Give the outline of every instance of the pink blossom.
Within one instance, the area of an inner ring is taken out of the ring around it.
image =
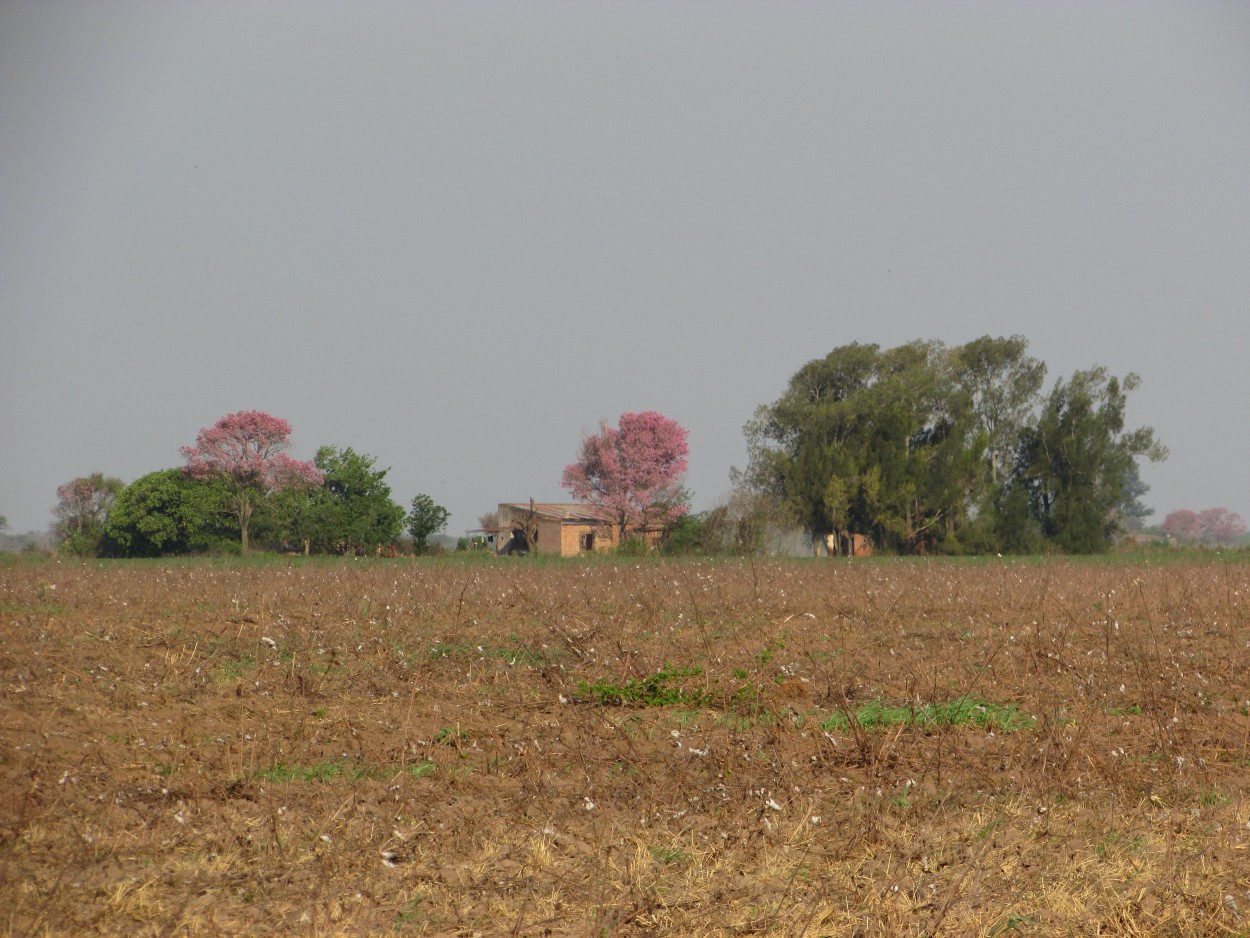
[[[618,429],[601,423],[599,433],[583,440],[578,460],[564,469],[561,483],[576,499],[610,509],[623,531],[627,525],[657,526],[671,522],[688,510],[681,485],[688,463],[687,431],[675,421],[653,411],[621,414]]]
[[[268,492],[280,490],[294,484],[319,485],[324,478],[312,463],[293,460],[283,452],[288,447],[291,428],[287,421],[259,411],[242,411],[222,417],[211,427],[200,430],[195,447],[182,447],[181,452],[187,460],[185,471],[197,478],[206,478],[225,473],[243,484],[256,485]]]

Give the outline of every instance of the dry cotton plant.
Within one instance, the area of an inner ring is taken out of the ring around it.
[[[238,935],[1223,935],[1250,934],[1250,686],[1249,567],[1214,557],[1204,561],[921,561],[657,562],[633,559],[552,564],[447,560],[94,563],[21,561],[0,566],[0,887],[4,934]]]

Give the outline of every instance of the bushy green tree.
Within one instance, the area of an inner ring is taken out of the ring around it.
[[[1135,460],[1141,456],[1155,462],[1166,458],[1167,449],[1157,442],[1150,426],[1125,432],[1124,415],[1127,393],[1139,386],[1139,378],[1130,372],[1122,382],[1102,367],[1076,372],[1068,381],[1058,381],[1045,401],[1036,426],[1024,435],[1016,471],[1018,482],[1029,491],[1031,509],[1045,538],[1066,553],[1091,553],[1106,550],[1118,530],[1126,497],[1135,501],[1142,490],[1135,469]]]
[[[1042,551],[1043,541],[1041,528],[1033,512],[1028,487],[1021,482],[1010,481],[999,492],[993,506],[992,522],[994,545],[998,552],[1010,554],[1034,554]]]
[[[413,500],[411,510],[407,517],[407,526],[413,540],[414,552],[421,555],[429,552],[429,537],[445,529],[450,514],[447,509],[435,503],[431,496],[419,493]]]
[[[233,529],[227,520],[226,505],[231,491],[221,479],[200,480],[190,476],[180,469],[172,468],[149,473],[126,486],[117,494],[104,529],[103,551],[110,555],[126,557],[152,557],[221,548],[225,544],[233,544]]]
[[[807,363],[793,378],[781,400],[760,409],[746,428],[750,461],[744,478],[753,489],[782,498],[815,540],[823,542],[828,535],[844,546],[852,533],[871,534],[877,543],[902,551],[935,549],[967,521],[969,491],[975,486],[982,443],[976,433],[969,396],[959,383],[949,354],[939,342],[916,342],[883,352],[878,346],[854,344],[837,348],[824,358]]]
[[[966,392],[977,426],[984,435],[984,448],[990,472],[990,480],[995,486],[1010,473],[1021,434],[1030,423],[1047,370],[1043,362],[1027,354],[1028,341],[1020,335],[996,338],[986,335],[953,350],[953,364],[958,382]]]
[[[771,405],[760,406],[746,428],[749,463],[740,479],[749,489],[770,495],[788,504],[797,522],[817,539],[851,530],[864,512],[871,482],[861,475],[863,443],[861,437],[863,394],[874,382],[880,347],[855,343],[832,350],[826,357],[808,362],[792,377],[783,396]]]
[[[711,553],[707,539],[706,513],[685,513],[674,520],[665,527],[661,545],[661,552],[668,555],[683,556]]]
[[[323,484],[313,489],[291,489],[275,498],[274,504],[292,539],[304,543],[309,550],[318,552],[371,551],[380,546],[394,543],[403,530],[405,515],[403,508],[391,500],[391,490],[385,479],[388,469],[375,469],[375,457],[332,446],[322,446],[317,453],[313,463],[324,476]]]

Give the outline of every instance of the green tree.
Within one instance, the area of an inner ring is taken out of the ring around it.
[[[1139,533],[1145,530],[1146,524],[1145,520],[1155,511],[1141,500],[1150,489],[1141,477],[1139,463],[1133,459],[1124,481],[1123,491],[1115,509],[1117,513],[1122,527],[1126,532]]]
[[[792,378],[785,394],[776,403],[760,408],[746,428],[750,460],[742,478],[754,491],[780,498],[818,544],[831,535],[835,544],[847,545],[851,533],[870,533],[878,543],[899,551],[939,549],[968,522],[969,492],[974,489],[983,445],[975,433],[969,396],[957,378],[950,353],[939,343],[918,341],[882,352],[878,346],[854,344],[837,348],[824,358],[808,363]]]
[[[1022,431],[1029,425],[1031,416],[1039,401],[1039,394],[1046,375],[1046,365],[1039,360],[1027,355],[1028,341],[1021,335],[994,338],[986,335],[954,350],[954,365],[957,379],[967,393],[976,423],[985,436],[985,452],[990,470],[991,482],[996,485],[1009,471]]]
[[[428,539],[432,535],[441,531],[445,528],[450,515],[447,509],[435,503],[429,495],[419,494],[413,499],[411,511],[407,517],[407,527],[413,539],[415,553],[419,555],[428,553],[429,549]]]
[[[310,550],[320,552],[349,550],[362,551],[393,543],[401,535],[406,515],[403,508],[391,499],[391,489],[384,479],[389,469],[375,469],[375,457],[332,446],[322,446],[317,453],[313,463],[324,476],[323,485],[311,490],[294,489],[281,494],[275,501],[275,508],[285,517],[287,529]]]
[[[187,475],[183,470],[175,468],[148,473],[126,486],[118,493],[104,527],[103,551],[111,556],[134,557],[153,557],[216,548],[233,543],[233,529],[224,519],[224,508],[230,493],[223,480],[200,480]]]
[[[991,517],[993,538],[998,552],[1002,553],[1027,555],[1040,552],[1043,544],[1041,529],[1036,517],[1032,510],[1030,492],[1026,483],[1009,481],[996,496]]]
[[[748,468],[735,479],[747,488],[785,503],[796,521],[816,539],[851,531],[864,507],[864,481],[859,470],[862,465],[861,411],[865,393],[875,379],[880,347],[855,343],[835,349],[826,356],[807,363],[791,379],[784,394],[774,404],[761,406],[745,427],[748,451]]]
[[[1139,378],[1130,372],[1122,382],[1102,367],[1076,372],[1069,381],[1058,381],[1045,401],[1035,427],[1024,434],[1016,470],[1017,482],[1028,490],[1032,512],[1045,539],[1066,553],[1095,553],[1107,549],[1119,528],[1126,497],[1135,502],[1144,490],[1134,473],[1136,458],[1143,457],[1155,462],[1166,458],[1168,450],[1155,440],[1152,428],[1146,427],[1124,431],[1124,411],[1128,393],[1139,386]]]
[[[1139,380],[1132,374],[1122,384],[1100,367],[1059,382],[1046,398],[1039,395],[1046,367],[1028,354],[1024,338],[983,337],[956,349],[921,340],[884,351],[875,345],[847,344],[801,367],[777,402],[759,408],[746,426],[749,466],[734,478],[753,492],[780,500],[816,542],[845,546],[851,533],[869,534],[880,548],[902,552],[972,552],[1037,549],[1043,542],[1073,553],[1102,549],[1119,526],[1141,516],[1144,487],[1136,471],[1136,458],[1162,459],[1166,454],[1149,429],[1123,431],[1124,398]]]
[[[691,512],[683,515],[666,525],[661,543],[661,552],[668,555],[688,555],[704,553],[705,519],[704,514]]]
[[[950,366],[951,354],[938,342],[914,342],[883,353],[878,378],[867,399],[865,435],[867,441],[865,471],[875,470],[880,479],[874,516],[865,519],[879,543],[898,551],[915,552],[939,549],[943,541],[961,528],[966,520],[967,496],[975,475],[975,462],[981,451],[971,428],[971,410]]]

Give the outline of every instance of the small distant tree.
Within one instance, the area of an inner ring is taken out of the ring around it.
[[[687,431],[678,422],[653,411],[621,414],[617,428],[601,424],[599,433],[584,439],[577,460],[564,469],[561,484],[579,500],[607,509],[612,515],[623,543],[628,526],[664,527],[690,510],[682,482],[688,463]]]
[[[794,519],[791,506],[769,493],[752,491],[739,486],[731,494],[724,506],[725,511],[724,520],[729,526],[730,539],[729,544],[732,552],[744,555],[775,553],[780,549],[788,534],[798,527]]]
[[[525,553],[535,552],[538,538],[538,515],[535,500],[530,497],[527,508],[520,511],[513,511],[511,515],[512,530],[521,532]]]
[[[682,556],[687,555],[709,553],[708,537],[707,512],[703,513],[686,513],[669,524],[664,530],[661,545],[661,551],[666,554]]]
[[[197,479],[225,478],[230,484],[231,492],[226,508],[239,527],[242,552],[246,554],[249,548],[249,526],[259,504],[274,493],[296,487],[315,487],[323,482],[323,474],[312,463],[293,459],[284,452],[290,444],[291,427],[287,421],[259,411],[242,411],[227,415],[199,432],[195,446],[180,449],[187,461],[183,471]]]
[[[435,503],[431,496],[424,494],[419,494],[413,499],[411,511],[407,518],[408,530],[413,539],[415,554],[422,555],[428,553],[430,548],[428,541],[429,537],[444,530],[450,515],[447,509]]]
[[[57,488],[58,503],[54,511],[56,518],[54,529],[59,545],[68,552],[83,555],[93,555],[98,553],[109,510],[123,485],[121,481],[98,472],[86,477],[79,477]]]
[[[1154,513],[1154,509],[1147,506],[1142,499],[1149,490],[1149,486],[1141,479],[1139,463],[1135,460],[1129,464],[1121,497],[1115,510],[1124,531],[1131,533],[1139,533],[1145,530],[1145,519]]]

